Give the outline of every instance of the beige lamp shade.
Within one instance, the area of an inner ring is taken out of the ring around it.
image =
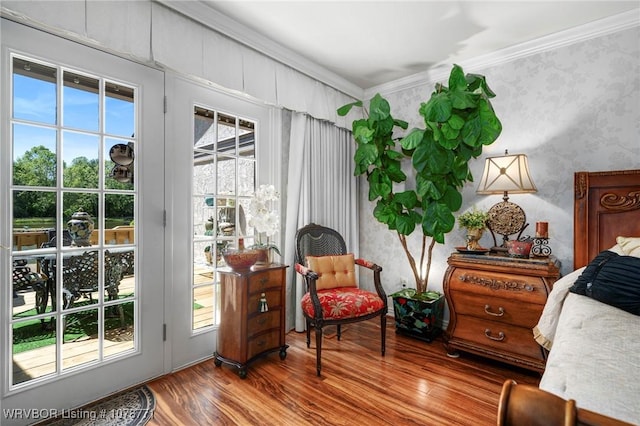
[[[477,190],[477,194],[491,194],[504,193],[506,198],[507,193],[533,193],[538,191],[532,180],[529,171],[527,158],[525,154],[510,155],[505,153],[505,156],[491,157],[486,159],[483,175]]]

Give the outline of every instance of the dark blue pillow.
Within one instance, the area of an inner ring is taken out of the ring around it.
[[[640,315],[640,258],[631,256],[621,256],[614,252],[606,250],[598,254],[589,264],[570,289],[574,293],[584,295],[626,311],[636,315]]]

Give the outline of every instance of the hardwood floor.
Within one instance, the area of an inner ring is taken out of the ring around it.
[[[392,317],[388,323],[386,356],[380,356],[379,321],[369,321],[345,326],[340,342],[332,334],[325,335],[322,352],[322,376],[317,378],[315,370],[315,345],[313,335],[311,348],[307,349],[304,333],[290,332],[287,336],[288,352],[283,362],[276,352],[249,365],[247,379],[240,379],[234,368],[224,365],[218,367],[210,360],[153,381],[148,384],[155,393],[157,404],[154,416],[149,425],[366,425],[495,425],[499,394],[504,380],[511,377],[520,383],[539,385],[539,374],[463,353],[458,359],[447,357],[441,339],[429,344],[395,334]]]

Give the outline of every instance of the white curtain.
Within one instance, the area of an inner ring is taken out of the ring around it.
[[[325,121],[315,119],[305,114],[293,112],[291,116],[291,127],[289,143],[289,163],[287,177],[285,241],[285,263],[292,266],[288,271],[288,312],[294,313],[293,319],[296,331],[305,331],[305,321],[300,309],[300,300],[304,292],[304,283],[294,269],[295,234],[298,229],[310,223],[315,223],[335,229],[344,237],[349,252],[358,253],[358,210],[357,179],[354,175],[354,165],[353,158],[355,146],[350,132]],[[288,321],[293,318],[288,314]]]

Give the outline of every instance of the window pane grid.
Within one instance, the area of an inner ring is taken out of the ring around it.
[[[251,241],[252,233],[248,235],[245,213],[248,201],[255,191],[255,123],[226,112],[219,112],[211,108],[197,105],[193,108],[194,113],[193,134],[193,153],[194,157],[192,198],[193,218],[193,235],[192,328],[195,333],[204,328],[217,325],[219,318],[219,280],[217,269],[225,266],[222,254],[227,247],[237,247],[240,237]],[[202,300],[214,302],[209,306]]]
[[[121,356],[136,349],[137,340],[133,323],[138,303],[137,282],[134,269],[135,249],[133,223],[137,199],[132,162],[127,164],[131,169],[127,182],[109,183],[119,177],[109,173],[113,163],[109,157],[110,147],[114,145],[135,146],[136,89],[132,87],[107,81],[103,78],[49,64],[18,55],[12,55],[11,144],[13,162],[11,172],[13,246],[11,254],[13,267],[10,330],[8,337],[13,349],[9,389],[26,386],[34,379],[54,378],[67,372],[86,368],[109,357]],[[93,221],[94,231],[83,222],[80,228],[71,228],[71,220],[81,211],[86,211]],[[106,117],[112,117],[109,135],[105,135]],[[117,336],[118,343],[108,343],[105,339]]]

